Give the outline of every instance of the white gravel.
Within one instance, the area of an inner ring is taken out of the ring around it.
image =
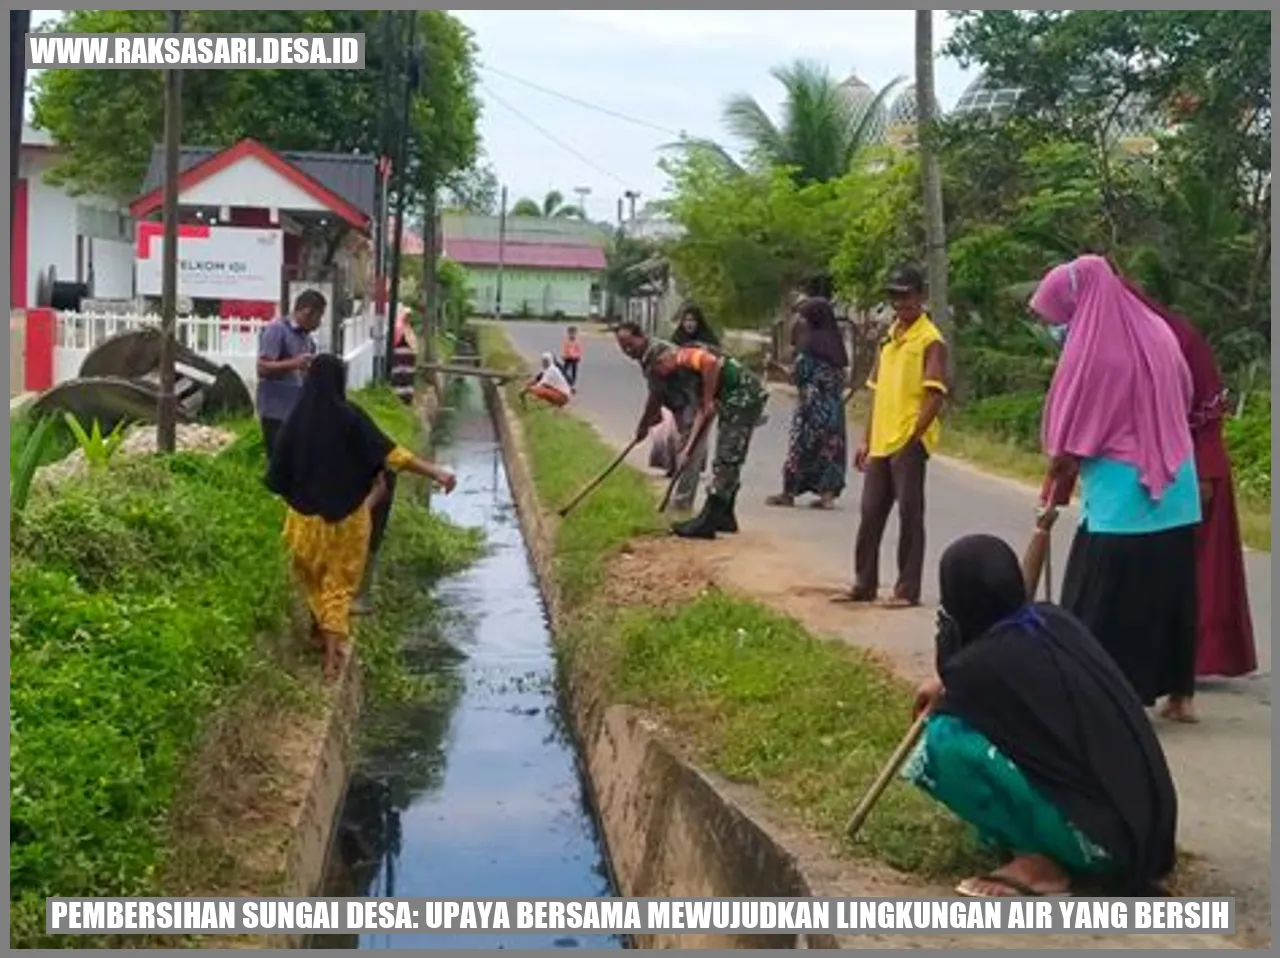
[[[176,428],[176,446],[178,450],[213,455],[230,445],[236,438],[234,433],[219,428],[195,424],[179,424]],[[64,459],[41,468],[36,475],[36,484],[53,486],[73,476],[82,474],[87,468],[87,461],[82,450],[77,448]],[[135,426],[128,431],[123,442],[113,457],[147,455],[156,454],[156,430],[154,426]]]

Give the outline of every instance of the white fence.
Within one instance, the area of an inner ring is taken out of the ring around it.
[[[258,336],[266,321],[253,318],[219,318],[183,316],[177,318],[176,335],[177,341],[218,365],[228,364],[237,371],[252,392],[255,386]],[[90,352],[112,337],[127,332],[160,325],[160,316],[152,314],[124,314],[60,312],[58,316],[54,354],[54,384],[77,378],[81,365]],[[382,325],[379,317],[363,313],[344,320],[341,328],[342,354],[348,368],[348,386],[355,389],[368,385],[374,378],[379,347],[378,331]],[[330,351],[330,330],[323,328],[316,333],[317,347],[323,351]]]

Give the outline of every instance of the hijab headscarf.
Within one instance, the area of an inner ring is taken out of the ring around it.
[[[801,321],[796,326],[794,343],[800,351],[806,352],[819,361],[843,370],[850,364],[843,335],[830,301],[826,298],[810,297],[798,304],[797,311]]]
[[[1069,333],[1046,400],[1042,428],[1043,450],[1051,457],[1067,454],[1083,458],[1105,457],[1130,463],[1138,469],[1141,483],[1157,501],[1193,452],[1188,420],[1192,394],[1191,375],[1176,338],[1167,323],[1124,285],[1103,257],[1088,254],[1054,268],[1041,281],[1029,305],[1051,326],[1069,325]]]
[[[1108,654],[1079,621],[1057,605],[1028,604],[1017,557],[1005,541],[989,536],[969,536],[956,541],[944,552],[940,567],[941,600],[954,637],[946,654],[940,633],[939,672],[945,691],[935,711],[956,715],[986,737],[1079,829],[1111,854],[1125,895],[1145,896],[1171,869],[1175,860],[1176,794],[1160,744],[1132,688]]]
[[[538,376],[538,383],[556,390],[567,396],[572,394],[572,389],[551,352],[544,352],[541,356],[542,368]]]
[[[1230,465],[1221,433],[1221,419],[1225,397],[1225,386],[1212,349],[1207,340],[1190,320],[1155,301],[1131,279],[1120,277],[1126,288],[1152,311],[1163,318],[1173,332],[1190,371],[1192,383],[1192,410],[1191,423],[1198,475],[1202,479],[1221,479],[1230,477]]]
[[[268,468],[266,482],[269,489],[284,498],[293,510],[305,516],[319,516],[334,523],[352,514],[366,500],[394,445],[363,411],[346,400],[346,370],[342,361],[329,353],[315,358],[306,376],[300,400],[282,426]]]
[[[694,304],[688,304],[680,310],[675,331],[672,336],[671,342],[677,346],[682,346],[698,344],[716,347],[720,346],[719,338],[706,319],[700,307]],[[696,322],[696,329],[691,333],[687,332],[684,327],[685,320],[691,316]]]

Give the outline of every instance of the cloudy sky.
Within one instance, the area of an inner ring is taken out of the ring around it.
[[[914,73],[913,11],[579,11],[454,11],[473,30],[480,50],[483,141],[489,158],[514,198],[558,189],[571,197],[576,187],[589,187],[588,210],[594,216],[611,218],[617,198],[627,189],[640,191],[642,203],[661,194],[665,179],[656,167],[660,147],[682,132],[725,140],[719,116],[726,98],[741,91],[754,96],[771,112],[777,110],[781,87],[768,75],[771,68],[803,57],[823,63],[840,79],[855,72],[874,88]],[[939,98],[944,110],[954,103],[971,77],[951,61],[939,60],[936,73]],[[935,40],[941,45],[951,29],[945,14],[935,13]],[[37,23],[53,13],[34,11]]]

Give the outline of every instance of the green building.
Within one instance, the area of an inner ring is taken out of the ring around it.
[[[441,223],[442,255],[465,268],[473,301],[480,315],[556,319],[588,319],[602,314],[606,235],[598,225],[578,220],[521,216],[507,218],[505,231],[501,231],[499,217],[446,214]]]

